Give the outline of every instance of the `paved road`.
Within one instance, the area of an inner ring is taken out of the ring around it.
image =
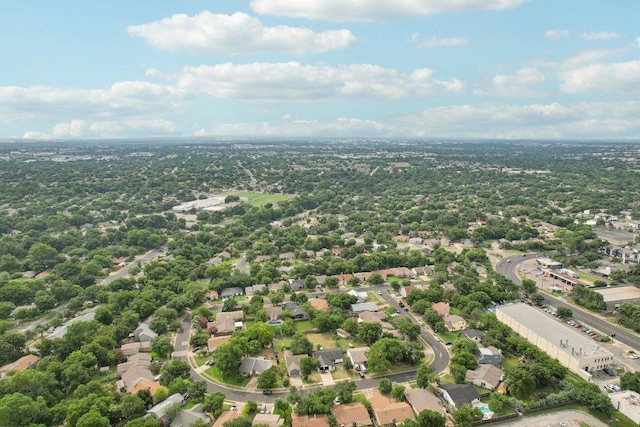
[[[434,359],[430,366],[437,373],[446,369],[449,363],[449,354],[445,346],[442,342],[436,340],[432,334],[423,326],[421,324],[421,331],[420,336],[432,349],[434,353]],[[380,290],[380,296],[391,306],[400,312],[402,316],[407,316],[413,323],[420,324],[413,315],[409,314],[406,310],[400,308],[399,303],[384,289],[375,288]]]
[[[562,299],[551,296],[545,293],[539,293],[543,296],[545,303],[556,307],[565,307],[571,309],[573,313],[573,318],[580,322],[588,325],[603,333],[610,335],[615,335],[615,339],[627,345],[637,351],[640,351],[640,336],[619,327],[599,317],[565,302]],[[528,254],[525,256],[513,256],[507,257],[497,263],[496,270],[515,283],[520,285],[521,281],[516,273],[517,266],[523,261],[537,257],[540,254]]]
[[[191,378],[195,380],[203,380],[207,382],[208,392],[222,391],[228,400],[240,402],[251,400],[261,403],[273,403],[276,398],[284,398],[289,392],[274,392],[271,396],[266,396],[261,393],[234,389],[211,381],[202,376],[190,365]],[[434,360],[431,365],[435,372],[440,372],[448,366],[449,356],[447,349],[442,343],[437,341],[425,328],[421,327],[421,336],[432,348],[434,352]],[[189,340],[191,329],[191,317],[187,314],[181,321],[181,329],[176,336],[175,347],[173,358],[188,362],[189,346]],[[381,378],[388,378],[395,383],[407,382],[415,379],[416,371],[412,370],[406,372],[364,379],[356,381],[357,390],[376,388]],[[386,290],[384,286],[366,288],[367,291],[380,291],[380,295],[389,305],[394,307],[402,313],[401,315],[409,317],[413,322],[419,323],[414,317],[400,308],[398,303]],[[309,391],[317,387],[307,387],[301,392]]]
[[[128,277],[130,268],[139,263],[143,265],[147,263],[151,260],[160,255],[164,255],[166,248],[161,247],[152,250],[139,257],[116,272],[113,273],[104,279],[97,281],[96,284],[102,286],[107,285],[117,279]],[[23,323],[16,326],[15,329],[23,333],[34,328],[38,325],[45,325],[58,316],[66,309],[67,303],[65,302],[42,317],[33,321]]]

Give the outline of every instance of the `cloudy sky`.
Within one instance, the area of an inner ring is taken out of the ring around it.
[[[0,138],[60,139],[173,136],[447,137],[585,139],[640,139],[640,2],[636,0],[201,0],[169,1],[145,0],[34,0],[2,3],[0,7]]]

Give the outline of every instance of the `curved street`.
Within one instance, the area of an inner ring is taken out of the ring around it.
[[[592,314],[580,307],[567,303],[563,299],[554,297],[545,293],[540,293],[546,303],[555,307],[565,307],[572,310],[574,319],[582,323],[584,323],[610,336],[614,335],[615,339],[636,350],[640,350],[640,337],[636,334],[611,323],[599,316]],[[521,285],[522,282],[516,273],[518,265],[524,261],[540,256],[539,254],[528,254],[523,256],[519,255],[506,257],[496,264],[496,270],[515,283]]]
[[[289,391],[274,391],[272,395],[267,396],[259,392],[255,392],[229,387],[205,378],[196,371],[189,361],[189,341],[191,329],[191,317],[187,314],[182,320],[180,331],[176,335],[173,358],[185,361],[190,365],[191,379],[206,381],[208,392],[223,392],[228,400],[239,402],[251,400],[261,403],[273,403],[276,398],[284,398]],[[423,325],[421,329],[420,337],[433,349],[434,359],[430,365],[436,373],[443,371],[449,365],[449,354],[444,344],[436,340]],[[415,379],[416,370],[358,380],[356,382],[358,390],[368,389],[377,387],[380,378],[388,378],[396,383],[407,382]],[[413,316],[399,306],[398,301],[387,292],[385,286],[366,288],[369,290],[380,291],[380,296],[391,306],[400,311],[401,315],[406,316],[415,323],[420,324]],[[311,389],[322,386],[318,383],[318,386],[312,386],[305,389]]]

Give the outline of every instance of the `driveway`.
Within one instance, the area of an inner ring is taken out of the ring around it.
[[[335,385],[335,382],[330,372],[326,372],[328,373],[321,373],[320,376],[322,380],[323,384],[323,386],[328,387],[326,386],[331,386]]]

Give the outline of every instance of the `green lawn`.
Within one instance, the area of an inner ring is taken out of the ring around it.
[[[459,338],[460,334],[461,333],[457,332],[442,331],[437,334],[440,338],[442,342],[453,342],[457,339]]]
[[[281,338],[277,340],[277,342],[276,346],[278,350],[283,351],[290,348],[291,347],[292,339],[290,338]]]
[[[301,320],[303,321],[298,321],[294,322],[295,327],[296,331],[305,331],[310,330],[315,328],[315,327],[311,321],[307,320]]]
[[[227,384],[236,386],[245,387],[250,381],[251,377],[246,377],[240,374],[239,373],[233,376],[227,376],[223,379],[217,367],[213,366],[205,371],[204,373],[214,378],[220,382]]]
[[[230,192],[226,195],[233,195],[248,199],[248,203],[254,206],[263,206],[269,203],[274,204],[291,199],[293,196],[288,195],[276,194],[268,194],[249,192]]]

